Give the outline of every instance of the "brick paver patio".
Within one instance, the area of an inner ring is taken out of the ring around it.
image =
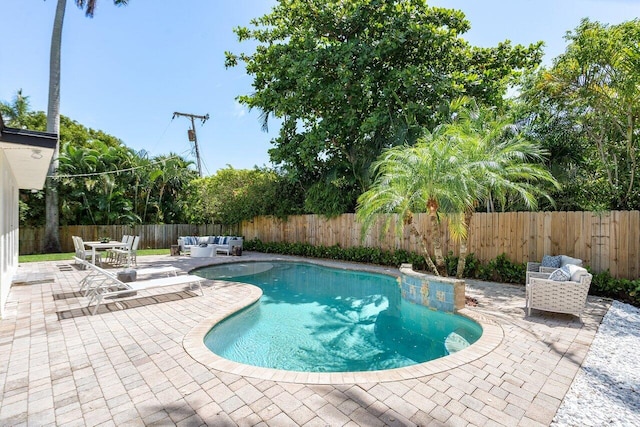
[[[478,306],[466,309],[475,317],[480,317],[500,331],[490,351],[479,351],[468,363],[458,364],[442,359],[441,364],[416,367],[413,375],[390,375],[380,377],[336,376],[336,383],[326,384],[317,377],[253,375],[252,370],[224,369],[193,359],[190,338],[206,318],[226,315],[253,298],[251,286],[208,280],[203,296],[180,287],[145,292],[129,299],[110,302],[92,317],[83,309],[86,299],[77,293],[77,284],[87,272],[76,269],[71,261],[21,264],[10,293],[5,318],[0,321],[0,425],[95,425],[330,426],[548,426],[576,375],[610,302],[591,297],[580,322],[576,317],[534,311],[533,317],[524,317],[524,287],[467,280],[467,294],[478,299]],[[204,264],[275,258],[246,252],[242,258],[220,256],[209,259],[163,256],[139,257],[139,265],[175,265],[185,272]]]

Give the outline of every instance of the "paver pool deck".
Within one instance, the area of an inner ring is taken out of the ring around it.
[[[75,267],[72,260],[21,264],[10,292],[4,319],[0,319],[0,425],[101,425],[320,426],[549,426],[581,365],[610,302],[604,299],[590,297],[581,321],[573,316],[535,311],[527,318],[524,309],[524,286],[467,280],[467,295],[477,298],[478,306],[464,309],[491,331],[485,345],[473,345],[463,351],[465,364],[450,357],[394,372],[369,375],[331,374],[329,382],[321,375],[257,371],[249,367],[209,363],[206,356],[198,355],[197,340],[203,326],[240,308],[255,298],[255,287],[219,281],[205,281],[203,296],[179,286],[142,292],[132,298],[106,303],[94,317],[84,308],[87,300],[78,293],[78,282],[88,273]],[[151,256],[138,258],[139,267],[173,265],[186,272],[200,266],[215,263],[295,258],[245,252],[242,257],[191,258],[184,256]]]

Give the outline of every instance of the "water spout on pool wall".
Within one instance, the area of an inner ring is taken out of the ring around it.
[[[414,271],[411,264],[402,264],[399,269],[401,274],[400,286],[402,298],[408,301],[425,306],[432,309],[450,313],[454,313],[461,309],[465,308],[465,280],[447,278],[421,273]]]

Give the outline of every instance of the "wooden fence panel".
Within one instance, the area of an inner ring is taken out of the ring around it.
[[[636,233],[628,233],[628,247],[627,252],[628,260],[628,271],[626,277],[633,278],[640,276],[640,233],[637,232],[640,228],[640,211],[629,211],[629,230],[635,230]]]
[[[515,228],[515,233],[508,229],[509,235],[508,243],[505,250],[501,253],[512,254],[515,250],[517,259],[528,259],[528,249],[529,231],[530,217],[528,212],[513,212],[509,215],[511,227]],[[515,234],[515,237],[510,237]]]
[[[618,246],[615,251],[618,264],[618,271],[617,275],[629,276],[629,241],[631,236],[625,230],[629,230],[630,222],[630,212],[625,211],[618,212],[619,217],[616,229],[618,240]]]
[[[120,240],[124,234],[141,236],[139,248],[144,249],[165,249],[177,243],[178,237],[188,235],[240,235],[239,226],[233,227],[226,227],[219,224],[196,225],[182,224],[162,224],[160,225],[138,225],[134,226],[112,225],[107,226],[103,225],[77,225],[60,227],[59,233],[62,252],[74,252],[72,236],[76,235],[81,237],[84,241],[95,241],[102,237],[109,237],[113,239]],[[44,227],[38,228],[24,228],[20,229],[20,255],[43,253],[44,243]]]
[[[585,221],[586,212],[573,212],[571,223],[573,224],[573,233],[571,237],[572,240],[570,256],[576,257],[584,260],[588,250],[587,240],[586,238],[588,234],[583,232],[586,226]]]
[[[608,269],[614,277],[637,278],[640,274],[640,211],[602,213],[582,212],[536,212],[474,213],[469,228],[468,251],[485,263],[504,253],[514,262],[540,261],[545,254],[564,254],[582,259],[596,272]],[[262,217],[243,223],[240,232],[247,239],[257,238],[265,242],[284,241],[329,246],[339,243],[342,247],[365,246],[389,250],[404,249],[420,253],[420,242],[406,230],[398,238],[393,224],[383,236],[384,221],[382,216],[364,237],[360,238],[360,226],[354,214],[346,214],[339,217],[329,219],[313,215],[292,216],[285,221],[276,218]],[[447,225],[443,223],[441,238],[443,253],[459,253],[458,244],[451,238]],[[431,225],[427,214],[416,214],[413,221],[417,229],[429,237]]]
[[[497,233],[495,233],[497,241],[496,251],[501,253],[506,252],[510,252],[510,248],[511,218],[511,214],[505,215],[496,218],[498,222],[496,229]]]
[[[640,211],[614,211],[601,213],[585,212],[534,212],[476,213],[472,217],[469,229],[468,251],[481,261],[487,262],[504,253],[514,262],[540,261],[545,254],[564,254],[580,258],[596,272],[608,270],[616,278],[638,278],[640,274]],[[398,236],[395,229],[395,216],[386,234],[379,234],[384,228],[384,216],[380,218],[361,240],[361,226],[353,213],[333,218],[311,215],[292,216],[285,220],[272,217],[259,217],[235,227],[228,227],[217,224],[196,225],[180,224],[124,226],[71,226],[59,227],[63,252],[73,252],[72,235],[79,235],[85,240],[96,240],[102,236],[118,239],[124,234],[141,235],[140,248],[167,248],[176,243],[179,236],[190,235],[241,235],[248,240],[256,238],[266,242],[297,242],[328,246],[338,244],[343,247],[365,246],[391,250],[402,249],[417,252],[421,251],[420,242],[406,230]],[[20,254],[43,253],[44,228],[20,228]],[[441,237],[443,253],[459,254],[458,243],[451,238],[447,224],[443,222]],[[415,214],[413,221],[417,229],[429,238],[432,227],[428,214]]]

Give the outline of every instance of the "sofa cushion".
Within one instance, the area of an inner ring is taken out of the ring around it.
[[[541,265],[543,267],[561,268],[561,256],[553,256],[545,255],[542,260]]]
[[[228,244],[229,236],[222,236],[220,241],[219,244],[224,245]]]
[[[549,280],[558,281],[568,281],[571,277],[571,276],[570,272],[563,267],[564,268],[559,268],[555,270],[550,274],[548,278]]]
[[[190,246],[199,244],[198,243],[197,238],[193,236],[186,236],[184,237],[183,238],[183,242],[185,246]]]
[[[573,265],[582,266],[582,260],[580,259],[570,257],[568,256],[562,255],[560,256],[561,260],[561,267],[567,265]]]
[[[588,274],[588,271],[584,268],[577,265],[571,264],[569,264],[562,268],[564,269],[565,267],[570,274],[570,280],[575,282],[579,282],[580,281],[580,277],[585,274]]]

